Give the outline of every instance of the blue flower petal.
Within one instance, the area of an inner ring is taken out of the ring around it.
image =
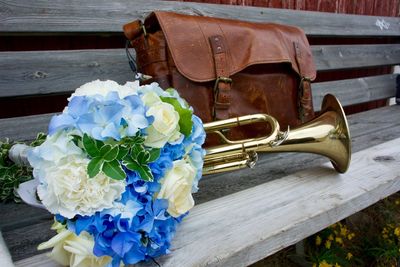
[[[141,240],[140,242],[141,235],[137,233],[127,232],[123,232],[121,233],[117,233],[112,240],[111,245],[112,250],[118,255],[122,258],[125,254],[127,252],[132,248],[135,243],[140,244]]]

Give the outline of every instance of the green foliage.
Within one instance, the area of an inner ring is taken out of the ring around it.
[[[399,266],[400,262],[400,193],[396,193],[395,195],[383,200],[346,220],[335,224],[306,239],[306,254],[314,266],[328,267],[331,266],[372,266],[376,267]]]
[[[189,136],[191,132],[193,124],[192,120],[192,116],[193,112],[189,109],[187,108],[183,108],[177,99],[172,97],[160,97],[163,102],[171,104],[178,113],[180,117],[179,122],[180,132],[186,136]]]
[[[122,180],[126,178],[126,174],[124,170],[122,169],[121,165],[118,160],[114,160],[112,161],[105,161],[102,167],[102,171],[108,176],[116,180]]]
[[[31,168],[24,166],[18,166],[8,158],[8,154],[10,149],[16,142],[12,142],[8,140],[3,140],[5,141],[0,141],[0,202],[6,202],[14,200],[16,202],[20,202],[19,197],[15,194],[15,190],[19,185],[19,184],[32,179],[32,172]],[[31,146],[37,146],[43,143],[46,139],[46,135],[42,133],[38,133],[37,138],[30,143]]]
[[[85,134],[80,142],[79,138],[74,138],[76,144],[81,144],[81,148],[88,153],[91,158],[87,169],[89,177],[92,178],[101,172],[113,179],[120,180],[125,179],[126,175],[123,166],[130,170],[138,172],[141,178],[146,181],[153,181],[154,179],[148,164],[158,159],[160,155],[160,149],[153,149],[149,150],[144,148],[144,138],[139,135],[131,137],[126,137],[119,141],[109,140],[106,142],[102,142],[94,139]]]

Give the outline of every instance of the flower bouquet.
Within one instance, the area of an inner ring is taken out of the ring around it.
[[[52,228],[57,231],[57,235],[46,242],[39,245],[39,249],[52,248],[50,256],[62,265],[79,266],[122,266],[152,259],[169,252],[171,241],[178,225],[194,205],[192,194],[198,190],[198,182],[202,175],[203,160],[205,152],[202,148],[205,138],[205,133],[200,119],[193,114],[193,110],[173,89],[163,90],[155,83],[149,85],[139,86],[138,82],[128,82],[124,86],[112,81],[101,81],[97,80],[86,84],[77,89],[70,97],[68,105],[61,114],[53,117],[49,125],[48,135],[44,143],[30,150],[27,157],[37,184],[37,196],[48,211],[55,215],[55,222]]]

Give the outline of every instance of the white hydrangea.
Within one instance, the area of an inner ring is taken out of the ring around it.
[[[87,173],[87,166],[89,161],[81,149],[76,146],[70,139],[63,130],[61,132],[47,138],[44,144],[32,150],[28,157],[30,164],[35,170],[34,174],[35,178],[39,180],[39,185],[37,189],[38,195],[45,207],[53,214],[60,214],[65,217],[72,218],[77,214],[84,215],[92,215],[97,211],[112,207],[115,200],[119,200],[122,194],[125,190],[125,180],[119,181],[112,179],[101,173],[90,179]]]
[[[76,89],[75,91],[68,100],[72,99],[75,96],[84,96],[97,95],[106,96],[110,92],[114,91],[118,92],[120,98],[122,99],[127,96],[132,95],[136,95],[139,87],[139,81],[129,82],[123,85],[121,85],[114,81],[108,80],[104,81],[97,80],[89,82]]]

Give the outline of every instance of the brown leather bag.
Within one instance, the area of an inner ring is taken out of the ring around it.
[[[153,12],[143,22],[135,21],[124,26],[124,32],[136,51],[139,71],[153,77],[145,83],[158,82],[162,88],[174,87],[193,107],[195,113],[205,122],[258,113],[266,113],[276,117],[283,130],[288,126],[296,126],[314,117],[310,82],[315,79],[316,72],[307,38],[302,30],[296,27],[267,23],[256,23],[208,17],[186,15],[168,12]],[[266,126],[252,125],[229,132],[228,138],[237,139],[264,134]]]

